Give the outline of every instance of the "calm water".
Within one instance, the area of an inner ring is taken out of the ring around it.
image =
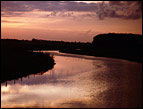
[[[86,56],[70,54],[60,53],[56,51],[52,51],[52,54],[54,54],[54,58],[56,63],[53,69],[46,72],[42,72],[38,74],[33,75],[29,75],[28,77],[19,78],[18,80],[7,81],[7,85],[4,83],[1,84],[1,107],[3,108],[10,107],[14,108],[19,107],[33,107],[38,108],[43,107],[47,108],[49,107],[53,108],[56,107],[67,108],[71,107],[76,108],[82,108],[111,107],[142,107],[142,65],[138,63],[117,59]]]

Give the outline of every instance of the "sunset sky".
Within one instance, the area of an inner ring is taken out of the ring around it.
[[[47,40],[71,41],[90,42],[92,41],[94,36],[101,33],[129,33],[142,34],[142,5],[141,1],[109,1],[104,2],[100,1],[1,1],[1,38],[17,39],[21,39],[30,40],[33,38]]]

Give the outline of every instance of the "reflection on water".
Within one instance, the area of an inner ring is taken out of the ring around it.
[[[67,55],[62,53],[55,52],[55,60],[56,64],[53,69],[44,73],[40,73],[36,75],[29,75],[29,77],[24,77],[14,81],[7,81],[7,88],[3,82],[1,85],[1,107],[41,107],[45,108],[52,107],[82,108],[86,108],[91,107],[89,108],[104,107],[141,107],[142,97],[142,79],[141,72],[142,68],[141,64],[136,63],[122,60],[115,59],[101,58],[97,58],[90,56],[71,55]]]

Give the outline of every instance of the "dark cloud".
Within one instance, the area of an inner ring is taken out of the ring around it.
[[[91,11],[96,9],[96,4],[90,4],[70,1],[14,1],[16,2],[12,1],[2,1],[1,7],[2,9],[2,11],[20,11],[18,12],[32,11],[34,9],[38,9],[42,11],[56,11],[54,10],[59,11],[63,10],[72,11]]]
[[[64,17],[74,17],[73,12],[69,12],[65,10],[61,10],[63,11],[53,11],[49,14],[43,17],[53,17],[57,16]]]
[[[22,1],[2,1],[1,4],[1,10],[5,12],[16,12],[14,11],[19,12],[31,11],[32,9],[31,5],[29,3]]]
[[[69,17],[73,16],[73,13],[69,13],[69,11],[75,12],[76,11],[80,11],[95,12],[99,18],[101,20],[107,17],[112,18],[132,19],[138,19],[142,17],[142,5],[141,1],[109,1],[109,3],[99,2],[101,3],[88,3],[69,1],[2,1],[1,4],[1,15],[6,17],[15,16],[22,16],[22,13],[31,11],[35,9],[42,11],[52,11],[50,15],[47,15],[47,17],[52,16],[57,16],[57,14],[63,17]],[[95,17],[95,14],[89,14],[91,15],[87,15],[87,17]]]
[[[142,3],[139,1],[109,1],[109,4],[105,4],[104,2],[100,3],[98,9],[97,13],[99,17],[99,19],[104,19],[105,17],[116,18],[131,19],[138,19],[142,17]]]
[[[1,14],[4,17],[22,16],[23,14],[23,12],[29,12],[34,10],[35,9],[39,10],[40,11],[51,11],[51,14],[46,15],[45,17],[53,17],[57,16],[64,17],[71,17],[75,18],[76,16],[72,15],[74,14],[72,13],[76,11],[94,11],[94,13],[97,7],[96,4],[91,4],[93,3],[89,4],[80,2],[78,3],[79,2],[67,1],[2,1],[1,8],[2,9]],[[72,12],[68,12],[71,11],[72,11]]]
[[[109,4],[112,5],[122,5],[121,1],[109,1]]]

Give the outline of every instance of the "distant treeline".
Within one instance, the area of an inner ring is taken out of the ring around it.
[[[111,33],[107,34],[102,34],[95,36],[92,43],[94,47],[93,46],[96,56],[102,56],[107,57],[118,58],[130,60],[132,61],[143,62],[143,37],[141,35],[133,34],[120,34]]]
[[[2,46],[4,46],[4,48],[12,48],[24,50],[54,50],[69,49],[74,49],[79,48],[83,49],[81,48],[91,47],[92,44],[91,43],[87,43],[73,42],[56,41],[41,40],[35,39],[29,40],[25,40],[9,39],[1,39]]]
[[[120,34],[111,33],[107,34],[102,34],[95,36],[92,43],[97,47],[110,48],[118,48],[116,49],[120,48],[118,49],[131,48],[138,48],[142,47],[142,45],[143,37],[141,35],[133,34]]]
[[[24,50],[58,50],[62,52],[68,53],[81,54],[94,56],[105,57],[117,58],[131,60],[129,61],[141,62],[143,61],[142,54],[143,56],[142,47],[142,43],[143,39],[142,35],[134,34],[122,34],[111,33],[107,34],[100,34],[94,37],[92,43],[73,42],[56,41],[38,40],[39,39],[25,40],[7,39],[2,39],[1,41],[4,48],[6,48],[11,47],[10,48],[14,47],[15,49]],[[6,46],[8,45],[8,47]]]

